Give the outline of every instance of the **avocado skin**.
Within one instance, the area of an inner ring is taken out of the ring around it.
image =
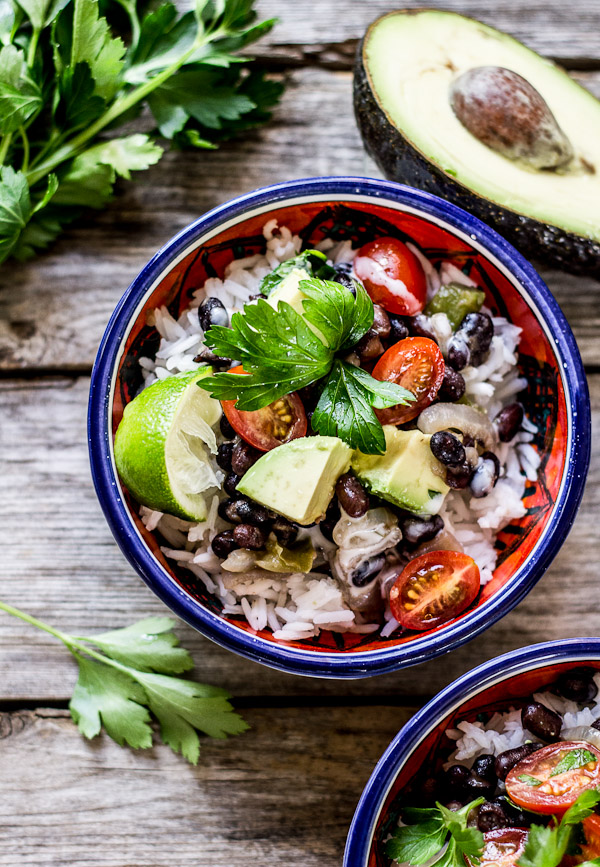
[[[388,118],[376,99],[369,82],[363,58],[364,37],[358,46],[354,71],[353,102],[356,121],[366,150],[388,180],[407,184],[436,195],[464,209],[488,224],[509,241],[527,257],[569,272],[587,274],[600,279],[600,243],[516,212],[478,195],[427,160]]]

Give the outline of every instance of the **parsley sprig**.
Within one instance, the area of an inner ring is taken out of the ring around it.
[[[177,637],[173,632],[174,621],[167,617],[149,617],[123,628],[93,636],[76,637],[62,632],[15,608],[0,601],[0,609],[58,638],[72,654],[79,666],[79,675],[69,707],[73,719],[87,739],[99,735],[102,725],[109,736],[121,746],[127,744],[135,749],[152,747],[152,716],[159,722],[162,741],[195,765],[199,760],[200,743],[197,730],[215,738],[222,738],[244,732],[249,726],[233,709],[224,690],[175,676],[193,667],[193,661],[187,650],[180,647]]]
[[[600,791],[596,789],[590,789],[582,793],[575,802],[565,813],[561,820],[552,826],[531,825],[524,852],[518,862],[518,867],[558,867],[564,857],[576,845],[577,831],[582,821],[593,813],[595,807],[600,801]],[[600,864],[600,859],[595,859],[587,864]]]
[[[147,0],[17,0],[0,0],[0,262],[11,256],[24,260],[49,244],[84,207],[101,208],[110,200],[117,176],[125,178],[156,163],[164,152],[156,137],[171,140],[177,147],[212,148],[224,139],[267,120],[282,91],[282,84],[266,79],[261,71],[236,53],[269,31],[275,20],[257,22],[253,0],[195,0],[192,11],[180,14],[171,0],[152,6]],[[146,131],[128,134],[114,130],[138,116],[145,105],[149,111],[141,122]]]
[[[214,326],[205,333],[205,342],[216,354],[240,360],[246,375],[219,372],[197,383],[218,400],[237,400],[236,409],[246,411],[258,410],[289,393],[322,380],[320,398],[312,417],[312,428],[323,435],[338,436],[351,446],[367,454],[385,453],[385,438],[382,426],[373,410],[410,402],[415,398],[408,390],[389,382],[380,382],[364,370],[347,363],[336,355],[348,352],[373,325],[373,303],[362,285],[356,284],[356,294],[338,283],[313,277],[300,282],[299,287],[305,297],[302,316],[286,302],[279,300],[276,311],[264,298],[233,314],[230,327]]]
[[[435,808],[406,808],[402,814],[403,820],[410,823],[397,828],[385,845],[386,854],[398,863],[407,862],[416,866],[425,864],[433,858],[432,867],[464,867],[465,863],[479,863],[484,847],[484,837],[477,828],[467,826],[468,815],[486,799],[480,798],[455,811],[450,811],[438,802]],[[590,816],[600,801],[600,789],[591,789],[582,793],[576,801],[565,813],[560,821],[555,820],[551,826],[531,825],[524,851],[517,863],[519,867],[558,867],[566,854],[573,854],[579,851],[577,844],[580,826],[583,820]],[[580,867],[600,867],[600,858],[584,862]]]
[[[414,809],[410,807],[403,812],[403,818],[407,821],[413,821],[418,824],[409,824],[396,829],[393,837],[386,843],[386,855],[398,862],[408,862],[414,865],[423,865],[439,853],[440,857],[434,862],[436,867],[465,867],[465,856],[469,856],[477,861],[483,849],[483,835],[477,828],[466,826],[470,812],[484,802],[485,798],[478,798],[457,811],[452,811],[437,802],[435,808]]]

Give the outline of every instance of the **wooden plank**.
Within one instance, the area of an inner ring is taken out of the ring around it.
[[[165,612],[164,606],[150,592],[125,561],[112,538],[95,497],[88,470],[85,424],[88,378],[64,378],[0,382],[0,453],[4,457],[0,475],[0,525],[3,531],[4,549],[0,565],[0,598],[70,633],[81,635],[125,625],[144,616]],[[477,663],[515,647],[544,640],[596,633],[600,595],[591,570],[600,559],[597,527],[600,516],[600,445],[595,437],[593,462],[582,509],[571,534],[547,575],[520,607],[466,647],[425,665],[373,679],[345,683],[293,677],[253,664],[208,642],[189,627],[180,627],[183,643],[195,653],[197,678],[229,689],[235,696],[395,696],[395,701],[407,701],[412,696],[428,697]],[[75,680],[75,667],[65,650],[49,637],[5,615],[0,618],[0,700],[67,701]],[[600,420],[600,374],[590,377],[596,425]]]
[[[3,867],[54,865],[73,867],[161,867],[202,865],[228,867],[232,864],[301,864],[305,867],[336,867],[340,864],[350,822],[361,791],[382,751],[411,713],[391,707],[345,708],[293,708],[243,711],[252,728],[245,735],[225,741],[203,740],[200,763],[195,769],[162,745],[138,753],[115,745],[106,735],[86,743],[65,712],[48,710],[0,714],[0,779],[0,844]]]
[[[345,0],[342,7],[339,0],[322,0],[316,12],[314,0],[297,0],[293,3],[286,3],[284,15],[279,0],[260,0],[257,7],[263,17],[281,17],[280,21],[271,33],[257,46],[251,46],[254,55],[280,58],[282,62],[319,62],[337,67],[345,67],[352,63],[356,43],[372,21],[395,8],[420,8],[423,4],[418,0],[409,0],[394,4],[386,0]],[[600,11],[597,4],[588,0],[577,0],[569,4],[549,3],[545,0],[532,0],[525,5],[513,0],[505,0],[492,4],[483,0],[444,0],[444,2],[432,2],[427,5],[476,18],[509,33],[540,53],[558,59],[565,64],[574,63],[579,64],[586,59],[600,60]]]
[[[159,165],[140,175],[138,181],[121,186],[117,200],[104,212],[87,216],[64,235],[51,251],[33,262],[3,268],[0,273],[0,370],[38,369],[85,370],[91,367],[100,338],[115,304],[129,283],[154,252],[174,234],[205,211],[247,190],[286,179],[313,175],[348,174],[379,176],[376,168],[365,156],[352,114],[350,74],[303,68],[294,72],[289,89],[272,125],[214,152],[195,154],[173,152],[165,156]],[[562,306],[576,334],[586,363],[600,365],[600,307],[591,303],[598,290],[597,281],[546,270],[542,273]],[[600,73],[579,76],[600,93]]]

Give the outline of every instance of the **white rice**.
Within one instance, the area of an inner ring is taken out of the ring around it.
[[[219,496],[214,494],[206,522],[194,524],[141,506],[140,513],[147,530],[157,530],[168,544],[162,550],[165,556],[192,572],[223,604],[223,613],[243,615],[254,630],[271,629],[276,639],[292,641],[317,636],[322,629],[366,633],[377,631],[380,624],[365,623],[360,613],[352,612],[336,579],[315,573],[286,576],[270,573],[261,581],[249,581],[244,574],[225,571],[209,546],[215,534],[229,527],[217,515]],[[144,377],[143,387],[197,366],[194,359],[205,346],[196,308],[207,298],[217,296],[230,314],[243,307],[259,289],[261,279],[282,262],[298,254],[302,241],[285,226],[279,227],[273,219],[262,228],[266,243],[266,252],[235,260],[226,267],[223,279],[211,278],[194,292],[190,306],[175,320],[164,306],[155,310],[151,319],[162,338],[155,358],[139,358]],[[522,501],[527,480],[536,480],[540,457],[530,443],[537,428],[526,418],[522,430],[510,444],[501,444],[497,454],[502,465],[501,477],[489,496],[477,500],[466,491],[452,491],[447,495],[441,514],[448,530],[454,534],[464,549],[479,564],[482,585],[491,580],[498,556],[494,546],[497,530],[526,514]],[[492,418],[527,385],[516,367],[520,329],[501,317],[493,317],[495,333],[488,359],[478,367],[464,368],[467,396],[485,409]],[[408,245],[424,266],[430,298],[443,283],[451,281],[473,286],[477,285],[450,262],[442,262],[439,272],[413,244]],[[349,241],[337,243],[327,238],[318,245],[332,263],[351,262],[356,254]],[[446,314],[435,314],[431,322],[443,352],[452,332]],[[381,637],[388,637],[400,626],[387,607]],[[316,527],[307,532],[321,548],[332,547]],[[213,464],[217,480],[222,481],[223,473]]]
[[[498,755],[507,750],[520,746],[526,741],[536,740],[534,736],[521,725],[521,710],[512,708],[502,713],[495,712],[487,723],[462,721],[453,729],[447,730],[446,734],[452,740],[456,741],[456,747],[444,767],[460,762],[470,767],[477,757],[484,754]],[[560,714],[563,719],[562,732],[578,726],[590,726],[600,718],[600,672],[594,675],[594,681],[599,690],[595,700],[585,707],[548,691],[534,694],[533,699]]]

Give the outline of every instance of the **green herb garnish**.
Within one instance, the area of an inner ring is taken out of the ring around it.
[[[439,803],[433,809],[406,810],[403,814],[404,820],[419,819],[419,824],[406,825],[395,830],[393,836],[385,845],[386,854],[398,862],[408,862],[414,865],[424,864],[436,855],[447,842],[447,848],[435,862],[436,867],[464,867],[466,855],[478,861],[483,849],[483,835],[477,828],[467,827],[467,820],[470,812],[484,802],[485,798],[478,798],[457,811],[448,810]]]
[[[564,856],[569,851],[575,840],[576,830],[582,821],[593,813],[594,808],[600,801],[600,790],[591,789],[583,792],[554,827],[533,825],[530,828],[524,852],[517,862],[518,867],[558,867]]]
[[[277,311],[263,299],[232,315],[231,327],[215,326],[206,331],[205,342],[216,354],[240,361],[247,375],[221,372],[197,383],[218,400],[237,400],[236,409],[248,411],[261,409],[284,395],[323,379],[321,396],[312,417],[312,428],[323,435],[338,436],[351,446],[367,454],[385,453],[385,438],[383,429],[373,410],[410,402],[415,398],[409,391],[392,383],[375,380],[369,373],[342,361],[336,354],[346,352],[357,343],[373,324],[373,303],[362,286],[357,284],[355,297],[346,287],[334,282],[314,278],[300,281],[299,288],[307,297],[303,302],[303,315],[298,314],[287,302],[279,301]]]
[[[577,748],[566,753],[559,763],[555,767],[550,776],[551,777],[576,769],[583,767],[588,763],[597,761],[596,756],[588,750],[583,748]]]
[[[293,269],[305,269],[315,277],[322,279],[330,279],[334,274],[334,268],[328,264],[326,255],[319,250],[311,249],[302,252],[296,256],[283,262],[275,269],[264,277],[260,284],[259,291],[263,294],[268,296]]]
[[[274,20],[257,23],[253,0],[196,0],[192,10],[181,15],[170,0],[155,8],[143,0],[102,0],[102,18],[97,0],[0,0],[0,263],[10,255],[23,260],[49,244],[84,207],[101,208],[110,200],[117,175],[129,179],[131,171],[144,170],[158,161],[164,150],[156,141],[158,135],[180,147],[213,148],[221,140],[269,119],[269,110],[281,95],[282,85],[270,80],[235,53],[268,32]],[[115,129],[139,115],[146,104],[152,133],[119,134]],[[118,33],[123,21],[128,20],[124,41]]]
[[[532,787],[537,787],[542,785],[542,781],[528,774],[522,774],[517,778],[521,781]]]
[[[163,742],[194,764],[198,763],[200,746],[197,729],[214,738],[223,738],[243,732],[249,727],[233,709],[224,690],[174,676],[192,668],[194,663],[188,652],[181,647],[173,631],[174,621],[167,617],[152,617],[144,619],[128,627],[89,637],[76,637],[62,632],[1,601],[0,609],[58,638],[73,655],[79,665],[79,676],[69,707],[72,717],[85,737],[92,738],[99,734],[102,726],[110,737],[122,746],[126,744],[135,748],[148,748],[152,746],[151,713],[158,721]]]

